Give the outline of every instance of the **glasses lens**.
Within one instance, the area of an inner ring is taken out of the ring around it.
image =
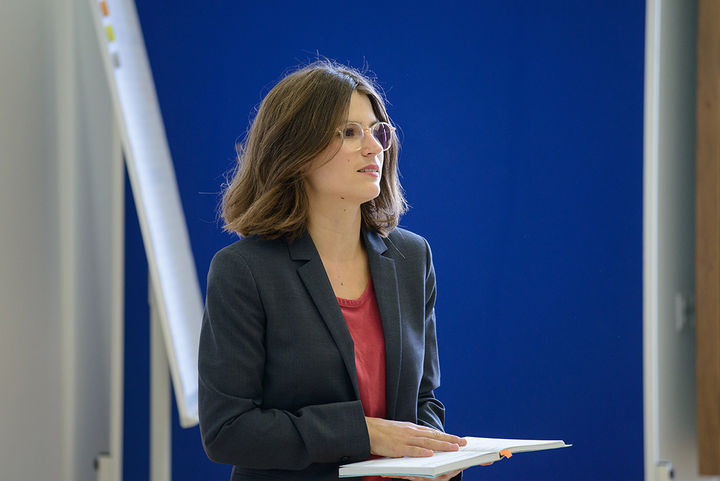
[[[384,122],[380,122],[372,128],[372,133],[375,139],[379,142],[383,149],[383,150],[387,150],[390,146],[392,135],[391,129],[390,125]]]
[[[342,132],[345,140],[352,141],[358,141],[362,138],[363,134],[362,128],[359,124],[353,123],[347,123]]]

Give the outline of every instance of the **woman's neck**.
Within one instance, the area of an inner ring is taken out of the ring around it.
[[[360,234],[362,220],[360,206],[351,207],[338,204],[330,208],[311,205],[309,210],[308,231],[320,255],[324,262],[343,263],[349,262],[363,254],[363,248]]]

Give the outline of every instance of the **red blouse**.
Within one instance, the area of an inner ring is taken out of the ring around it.
[[[386,418],[386,363],[384,333],[371,278],[366,288],[360,298],[353,300],[338,298],[337,299],[353,340],[358,385],[361,401],[365,415],[369,417]],[[379,477],[364,477],[365,481],[384,480]]]

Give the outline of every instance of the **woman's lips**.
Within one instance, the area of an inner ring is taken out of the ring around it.
[[[357,171],[357,172],[373,176],[374,177],[378,177],[379,175],[379,166],[375,164],[371,164],[365,166]]]

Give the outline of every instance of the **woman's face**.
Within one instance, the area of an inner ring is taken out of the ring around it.
[[[342,141],[340,135],[314,160],[306,179],[307,192],[311,202],[326,202],[338,205],[351,203],[359,205],[379,196],[384,154],[382,147],[369,131],[365,130],[362,139],[356,143]],[[353,92],[349,105],[348,122],[357,122],[367,129],[378,121],[375,115],[369,98],[364,94]]]

